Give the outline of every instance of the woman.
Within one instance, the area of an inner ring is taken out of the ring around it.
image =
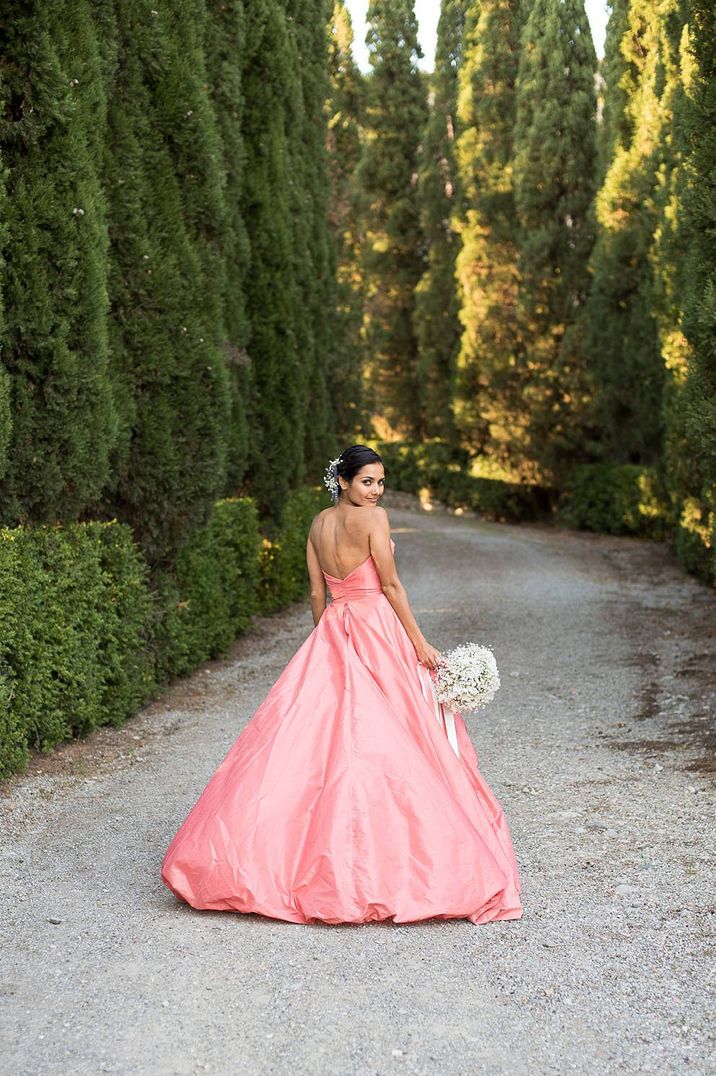
[[[353,445],[329,466],[327,482],[337,503],[314,518],[306,547],[314,628],[229,751],[171,843],[162,866],[163,881],[178,896],[196,908],[252,912],[292,922],[356,923],[391,918],[397,922],[459,917],[478,923],[520,917],[519,879],[508,827],[499,804],[479,773],[477,759],[460,716],[456,716],[458,755],[436,719],[429,678],[441,655],[421,634],[396,571],[387,515],[377,504],[385,485],[381,457],[367,446]],[[333,599],[326,609],[326,584]]]

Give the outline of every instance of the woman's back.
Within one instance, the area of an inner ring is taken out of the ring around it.
[[[339,507],[326,509],[313,519],[309,537],[323,572],[337,578],[344,578],[371,556],[370,537],[373,512],[384,512],[382,508],[375,507],[368,511],[348,505],[343,505]]]

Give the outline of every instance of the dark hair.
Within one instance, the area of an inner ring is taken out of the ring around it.
[[[344,450],[338,458],[337,471],[338,476],[349,482],[360,472],[362,468],[370,464],[383,462],[381,456],[368,446],[361,444],[355,444]]]

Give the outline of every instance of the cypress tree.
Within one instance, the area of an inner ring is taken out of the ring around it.
[[[357,168],[361,153],[361,118],[363,79],[353,57],[353,31],[348,10],[342,0],[335,0],[329,28],[329,56],[330,92],[327,104],[327,146],[330,189],[329,210],[329,226],[332,240],[336,289],[336,324],[334,333],[335,345],[328,375],[339,440],[349,441],[364,431],[362,378],[365,359],[362,332],[363,310],[363,284],[361,272],[361,232],[358,208]]]
[[[592,284],[584,315],[585,344],[597,384],[602,453],[616,462],[654,463],[659,459],[663,435],[662,406],[664,375],[654,308],[654,283],[650,252],[658,218],[655,197],[664,123],[658,102],[661,85],[660,45],[661,11],[647,0],[615,0],[607,31],[605,70],[607,79],[605,109],[608,125],[606,148],[612,156],[596,198],[597,235],[591,262]]]
[[[0,484],[1,519],[6,523],[73,519],[96,503],[110,474],[110,457],[118,432],[111,378],[107,330],[107,209],[101,186],[102,149],[106,120],[106,98],[101,57],[89,2],[78,1],[49,4],[10,2],[4,8],[0,143],[5,173],[2,359],[7,376],[0,385],[0,403],[6,419],[0,441],[7,442],[7,466]],[[12,431],[8,432],[7,411],[12,410]]]
[[[218,153],[199,45],[205,38],[200,6],[177,1],[151,10],[138,0],[115,0],[117,63],[111,109],[107,183],[110,199],[112,269],[111,282],[113,351],[126,392],[122,450],[116,458],[116,479],[105,508],[131,525],[153,563],[170,560],[191,529],[204,521],[224,486],[229,401],[221,343],[223,331],[219,301],[224,289],[216,238],[222,223]]]
[[[328,43],[325,0],[286,0],[291,63],[295,66],[299,95],[289,101],[288,130],[292,183],[290,194],[293,207],[293,270],[297,288],[296,335],[302,379],[302,413],[307,416],[310,402],[310,421],[305,421],[304,428],[306,466],[313,475],[320,475],[333,450],[332,412],[327,385],[332,319],[328,313],[336,307],[335,285],[329,247],[328,216],[329,185],[326,146],[326,123],[325,105],[330,89],[328,74]]]
[[[626,96],[623,81],[626,65],[620,46],[627,27],[629,0],[611,0],[604,55],[600,65],[600,77],[602,113],[597,132],[598,166],[597,176],[599,188],[603,183],[608,169],[614,156],[618,143],[628,137],[628,121],[626,115]]]
[[[690,46],[684,60],[689,69],[687,86],[689,97],[685,118],[687,155],[684,194],[684,245],[687,252],[683,265],[684,326],[691,347],[683,379],[683,406],[686,417],[679,472],[683,478],[678,491],[681,503],[680,525],[682,553],[691,566],[697,566],[696,545],[710,559],[707,569],[711,583],[716,583],[716,254],[713,238],[716,227],[716,189],[713,184],[716,165],[716,13],[710,0],[691,0],[691,23]]]
[[[685,189],[684,156],[686,145],[685,129],[686,89],[684,80],[693,64],[689,57],[683,0],[667,0],[662,6],[657,40],[659,79],[658,103],[660,132],[655,157],[655,179],[654,200],[655,226],[649,253],[652,278],[651,300],[657,331],[664,382],[663,414],[664,440],[660,448],[660,468],[673,495],[675,518],[679,515],[681,494],[689,486],[688,473],[692,471],[691,451],[686,451],[686,412],[683,389],[689,360],[689,346],[683,331],[684,264],[687,260],[688,241],[682,224]]]
[[[230,384],[231,419],[228,431],[226,488],[229,494],[241,486],[248,464],[249,455],[247,410],[252,392],[249,360],[246,350],[249,328],[244,291],[249,269],[250,247],[241,209],[246,157],[242,127],[244,104],[242,69],[246,38],[246,18],[243,0],[207,0],[206,37],[206,73],[220,140],[220,156],[225,205],[221,233],[218,237],[223,263],[222,315],[224,330],[224,347]]]
[[[425,87],[417,65],[420,54],[413,0],[372,0],[368,9],[367,41],[372,72],[368,81],[365,120],[365,143],[359,173],[365,209],[364,269],[366,292],[365,330],[373,408],[380,423],[407,433],[418,433],[420,426],[420,396],[417,371],[417,343],[413,326],[415,288],[424,270],[423,241],[420,229],[416,187],[419,145],[427,114]]]
[[[287,127],[302,90],[294,64],[281,0],[251,0],[246,4],[247,26],[243,73],[244,108],[243,129],[246,154],[245,180],[242,195],[242,212],[251,249],[251,271],[246,282],[246,298],[250,329],[246,348],[251,359],[254,391],[251,416],[251,489],[263,513],[278,519],[290,485],[301,481],[305,473],[304,443],[306,394],[304,370],[300,366],[295,326],[299,296],[294,273],[294,234],[292,221],[291,164]]]
[[[431,81],[430,111],[425,133],[418,187],[421,225],[428,250],[428,265],[416,289],[414,325],[419,347],[418,376],[421,404],[421,426],[428,436],[451,438],[453,430],[452,409],[452,383],[460,336],[455,269],[457,237],[451,226],[456,197],[456,175],[455,146],[458,73],[461,63],[466,0],[443,0],[438,24],[434,74]]]
[[[592,207],[596,153],[596,58],[583,0],[534,0],[522,34],[517,82],[514,145],[514,188],[519,230],[519,318],[522,329],[532,450],[542,469],[553,475],[583,453],[592,417],[588,408],[591,393],[577,320],[587,295],[587,262],[593,242]]]
[[[11,386],[9,377],[2,364],[2,353],[0,349],[0,480],[5,473],[7,466],[7,453],[12,431],[12,417],[10,407]],[[7,210],[5,188],[5,172],[0,158],[0,222],[7,219]],[[0,224],[0,281],[3,275],[5,266],[5,247],[7,240],[7,230],[3,223]],[[0,288],[0,344],[4,339],[4,318],[2,290]]]
[[[455,417],[463,441],[475,452],[487,452],[522,474],[525,468],[525,417],[520,368],[520,342],[516,316],[518,279],[517,270],[516,215],[512,172],[515,96],[520,24],[519,0],[472,0],[467,9],[462,66],[459,73],[457,163],[461,205],[454,224],[461,234],[461,248],[456,262],[462,332],[456,372]]]

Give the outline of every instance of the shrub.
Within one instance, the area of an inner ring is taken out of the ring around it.
[[[289,495],[285,505],[281,523],[270,536],[264,538],[260,561],[259,612],[270,613],[302,597],[306,592],[308,585],[305,557],[308,531],[312,520],[317,513],[328,506],[326,490],[316,489],[298,490]]]
[[[157,677],[164,684],[172,677],[185,675],[205,660],[223,655],[237,635],[247,628],[256,609],[259,568],[260,541],[257,512],[253,501],[247,498],[233,498],[217,502],[208,523],[192,533],[181,549],[172,568],[156,575],[154,645]]]
[[[48,751],[61,742],[102,724],[122,722],[147,696],[154,686],[146,645],[146,634],[151,606],[146,586],[146,568],[126,526],[114,522],[0,530],[0,575],[4,581],[0,607],[0,700],[6,705],[0,723],[0,774],[4,775],[25,765],[30,748]]]
[[[326,492],[312,489],[293,492],[285,505],[281,524],[262,542],[255,503],[247,498],[229,498],[216,503],[208,523],[190,534],[171,568],[151,573],[128,526],[111,521],[0,530],[0,777],[24,768],[32,748],[48,751],[59,743],[104,724],[120,725],[172,677],[189,673],[202,661],[223,655],[257,610],[267,613],[301,597],[306,592],[305,541],[312,517],[326,505]]]
[[[675,551],[684,568],[711,585],[716,585],[716,511],[704,505],[695,498],[688,498],[683,502],[675,534]]]
[[[653,470],[636,465],[624,464],[619,465],[603,463],[581,465],[573,469],[568,476],[558,507],[558,519],[567,525],[598,532],[620,535],[629,534],[653,538],[663,538],[667,519],[667,508],[661,493],[657,476]]]
[[[379,442],[374,445],[375,450],[381,455],[386,473],[386,485],[390,488],[417,495],[423,483],[419,463],[414,446],[406,443],[390,442]]]
[[[388,487],[416,494],[422,489],[426,489],[436,498],[452,508],[468,508],[495,520],[510,522],[534,520],[550,510],[550,493],[542,488],[475,476],[471,472],[471,460],[467,451],[454,448],[443,442],[433,441],[418,445],[403,443],[378,443],[375,448],[383,457]]]

